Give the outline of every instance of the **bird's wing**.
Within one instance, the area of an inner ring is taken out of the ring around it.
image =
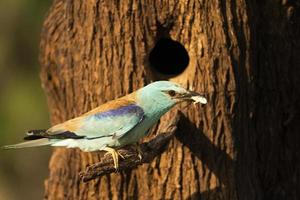
[[[112,137],[117,139],[121,137],[125,134],[132,129],[144,119],[144,113],[143,109],[139,106],[133,103],[125,105],[119,104],[119,106],[114,108],[108,109],[95,109],[85,114],[81,117],[75,118],[66,122],[53,127],[48,130],[51,139],[56,137],[54,136],[59,136],[59,138],[72,138],[76,139],[83,138],[92,139],[104,137]]]
[[[129,131],[142,121],[144,117],[144,112],[142,108],[134,104],[123,106],[116,109],[108,110],[110,111],[96,113],[92,115],[86,116],[83,123],[84,124],[76,133],[79,135],[86,136],[86,138],[90,139],[111,136],[114,138],[119,138]]]

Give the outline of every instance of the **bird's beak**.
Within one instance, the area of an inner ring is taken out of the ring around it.
[[[189,101],[188,100],[194,101],[194,103],[198,103],[205,104],[207,103],[207,99],[201,94],[191,91],[187,91],[186,93],[179,97],[181,98],[180,99]]]

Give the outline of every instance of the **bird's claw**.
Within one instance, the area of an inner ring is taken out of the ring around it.
[[[140,147],[137,143],[135,146],[136,152],[137,150],[138,157],[140,160],[141,161],[143,156],[143,152],[142,152]]]
[[[119,164],[119,157],[118,159],[119,155],[122,159],[125,159],[125,157],[119,152],[114,149],[109,147],[106,147],[102,150],[107,151],[104,155],[105,157],[108,153],[109,154],[112,156],[114,163],[114,167],[116,170],[116,172],[118,172]]]
[[[125,158],[118,150],[117,153],[122,159],[126,159]]]
[[[138,153],[138,157],[141,162],[142,159],[142,154]]]

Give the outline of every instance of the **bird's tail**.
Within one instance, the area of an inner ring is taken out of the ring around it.
[[[24,148],[42,146],[49,145],[53,143],[54,142],[50,140],[52,139],[46,138],[43,136],[46,134],[46,130],[31,130],[26,133],[27,136],[24,137],[24,140],[30,140],[28,141],[16,144],[4,146],[0,148],[7,149],[11,149]]]
[[[0,148],[7,149],[13,149],[24,148],[33,147],[49,145],[53,143],[54,142],[47,138],[44,138],[40,139],[32,140],[16,144],[11,145],[7,145]]]

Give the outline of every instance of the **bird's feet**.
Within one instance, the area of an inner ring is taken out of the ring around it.
[[[136,151],[137,151],[139,159],[140,159],[141,162],[142,158],[142,152],[140,147],[138,143],[136,143],[135,146],[134,146]]]
[[[119,155],[122,159],[125,159],[125,157],[120,153],[116,150],[112,148],[108,147],[106,147],[102,150],[107,151],[104,156],[107,156],[105,155],[110,154],[112,156],[114,163],[114,167],[116,170],[117,171],[118,171],[119,165],[119,157],[118,159]]]

